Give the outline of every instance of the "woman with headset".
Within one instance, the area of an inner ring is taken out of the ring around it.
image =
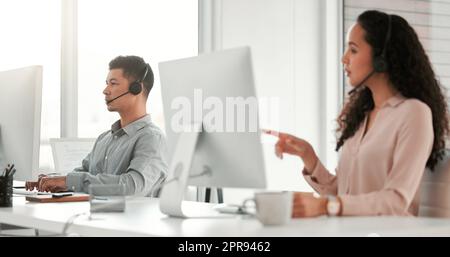
[[[317,198],[310,193],[294,193],[293,217],[312,217],[322,215],[345,216],[394,215],[408,216],[418,214],[419,196],[419,186],[425,167],[433,168],[442,156],[445,145],[445,138],[449,131],[446,99],[428,58],[413,28],[402,17],[377,11],[366,11],[360,15],[348,33],[346,48],[342,61],[350,83],[354,88],[350,91],[348,99],[338,118],[337,141],[336,150],[341,150],[339,162],[334,176],[325,168],[316,155],[313,148],[307,141],[288,134],[268,130],[264,132],[279,137],[275,149],[276,155],[281,159],[284,153],[299,156],[304,162],[303,175],[307,181],[321,196]]]

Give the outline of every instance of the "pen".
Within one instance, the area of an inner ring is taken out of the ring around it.
[[[11,169],[14,165],[12,167],[10,163],[9,165],[8,163],[7,168],[5,168],[5,172],[4,177],[8,177],[9,173],[10,173]]]
[[[15,165],[16,164],[12,164],[10,168],[9,167],[10,173],[12,171]]]
[[[15,168],[9,173],[11,174],[7,175],[13,177],[14,173],[15,175],[16,169]]]

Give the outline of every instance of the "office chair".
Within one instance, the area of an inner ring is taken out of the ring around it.
[[[444,158],[438,163],[433,172],[426,168],[420,187],[421,190],[419,212],[419,216],[436,217],[446,217],[450,218],[450,149],[446,149],[445,152]]]
[[[195,188],[196,192],[196,201],[210,203],[224,203],[223,196],[223,188],[205,187],[199,186]]]
[[[219,203],[223,203],[223,192],[222,188],[216,188],[217,196],[217,202]],[[206,202],[210,203],[212,199],[211,198],[211,191],[214,189],[207,187],[205,193],[205,202]]]

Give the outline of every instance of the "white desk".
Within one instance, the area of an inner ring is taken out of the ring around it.
[[[86,236],[191,236],[195,237],[234,236],[253,237],[302,236],[368,236],[372,235],[389,236],[450,236],[450,219],[383,217],[364,217],[350,218],[346,217],[334,218],[321,217],[310,219],[294,219],[287,226],[265,227],[253,218],[236,217],[232,218],[190,219],[169,218],[159,211],[158,199],[144,198],[135,198],[127,201],[126,213],[102,213],[94,214],[92,221],[86,216],[79,217],[70,228],[68,232]],[[25,201],[24,197],[14,197],[14,206],[10,208],[0,208],[0,222],[9,224],[34,228],[60,233],[63,229],[65,223],[73,214],[88,212],[89,208],[89,202],[67,203],[30,203]],[[201,203],[189,203],[192,208]]]

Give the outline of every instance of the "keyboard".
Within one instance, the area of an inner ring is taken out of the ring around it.
[[[29,191],[25,190],[27,189],[23,189],[13,188],[13,194],[25,196],[30,195],[51,195],[51,193],[43,192],[38,192],[37,190]]]

